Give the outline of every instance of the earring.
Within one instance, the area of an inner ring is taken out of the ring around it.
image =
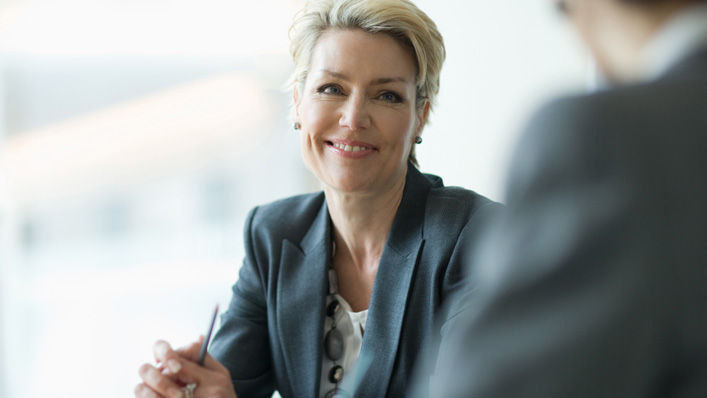
[[[417,136],[415,139],[415,143],[417,144],[421,144],[422,142],[422,138],[421,136]]]
[[[300,130],[301,128],[301,124],[298,122],[294,122],[293,127],[294,130]]]

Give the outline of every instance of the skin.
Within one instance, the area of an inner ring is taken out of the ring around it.
[[[301,126],[301,152],[306,165],[322,183],[334,229],[336,248],[334,266],[339,277],[339,292],[356,312],[368,308],[374,280],[385,242],[403,193],[408,164],[407,160],[416,136],[420,135],[429,107],[427,103],[418,111],[415,106],[416,92],[416,64],[412,54],[389,35],[368,33],[357,29],[347,30],[330,30],[323,33],[314,49],[306,82],[293,93],[297,119]],[[359,152],[345,152],[335,147],[336,142],[366,148]]]
[[[134,391],[136,397],[145,398],[160,398],[164,397],[177,398],[184,398],[184,393],[180,390],[186,384],[195,383],[199,386],[194,392],[196,398],[236,398],[228,370],[211,356],[207,354],[203,367],[198,365],[197,361],[203,336],[199,340],[186,347],[175,350],[165,341],[159,340],[153,345],[153,353],[157,366],[146,363],[140,366],[138,372],[143,382],[137,385]]]
[[[429,109],[428,101],[421,109],[416,109],[416,64],[412,54],[388,35],[366,33],[360,30],[331,30],[323,33],[314,48],[308,78],[294,93],[297,120],[301,125],[301,150],[304,162],[322,183],[334,229],[336,248],[334,266],[338,274],[340,293],[356,312],[368,308],[380,257],[404,189],[408,158],[416,136],[420,134]],[[183,398],[182,386],[195,381],[199,386],[194,392],[196,398],[236,398],[228,370],[208,354],[203,368],[196,363],[202,339],[176,351],[163,341],[157,341],[152,349],[157,366],[145,363],[138,369],[142,382],[135,387],[135,396],[139,398]],[[364,150],[353,152],[335,148],[334,144],[358,146]]]
[[[642,66],[642,51],[659,28],[675,13],[691,2],[690,0],[677,0],[658,2],[650,6],[642,5],[633,5],[614,0],[567,0],[567,16],[584,43],[589,49],[603,74],[610,80],[616,82],[631,82],[639,79]]]

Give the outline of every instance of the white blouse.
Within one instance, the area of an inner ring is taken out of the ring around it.
[[[329,379],[329,373],[335,365],[342,366],[345,374],[352,369],[359,356],[368,312],[368,309],[358,312],[353,312],[349,304],[338,294],[328,296],[326,301],[327,307],[335,299],[339,301],[341,308],[334,316],[336,323],[336,327],[341,333],[343,337],[344,352],[342,358],[335,362],[329,359],[323,349],[322,360],[322,366],[320,380],[320,398],[325,398],[328,393],[336,388],[336,383],[332,383]],[[324,337],[332,328],[332,318],[327,316],[324,321]]]

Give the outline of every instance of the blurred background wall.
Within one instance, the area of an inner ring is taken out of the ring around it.
[[[304,3],[299,0],[244,1],[240,0],[0,0],[0,397],[131,397],[139,364],[151,359],[151,343],[160,336],[180,345],[195,339],[203,330],[214,302],[226,304],[242,258],[242,224],[248,209],[257,204],[319,188],[301,163],[297,136],[286,117],[291,96],[282,89],[292,67],[287,52],[287,31],[293,14]],[[442,176],[447,184],[463,186],[501,200],[504,173],[512,145],[527,115],[545,99],[564,92],[582,90],[589,74],[587,60],[547,1],[417,0],[417,4],[434,19],[445,38],[448,56],[443,72],[438,107],[417,151],[422,170]]]

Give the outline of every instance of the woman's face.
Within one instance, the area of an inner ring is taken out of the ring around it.
[[[416,112],[416,66],[412,54],[388,35],[368,33],[357,29],[347,30],[329,30],[323,33],[313,50],[308,76],[300,92],[296,89],[294,94],[297,120],[301,125],[301,150],[306,165],[328,188],[347,193],[370,193],[383,192],[405,178],[408,157],[416,136],[423,125],[428,106],[421,112]]]

